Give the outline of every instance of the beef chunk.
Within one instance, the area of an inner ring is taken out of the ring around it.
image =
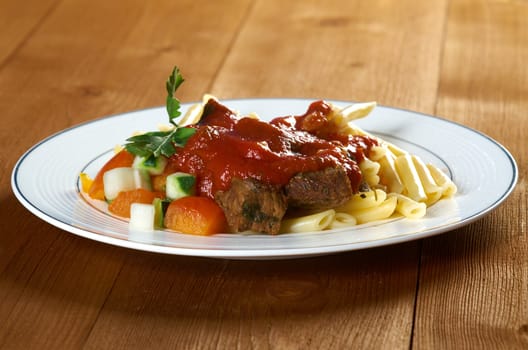
[[[285,191],[287,196],[288,205],[294,208],[299,208],[311,210],[323,210],[336,207],[345,203],[352,197],[353,191],[348,177],[344,168],[340,167],[330,167],[323,170],[310,172],[303,172],[294,176],[285,187]]]
[[[220,191],[215,196],[216,202],[220,205],[223,210],[230,228],[234,232],[240,232],[248,230],[273,234],[278,234],[281,222],[287,208],[286,198],[281,188],[264,184],[256,180],[250,179],[242,180],[234,178],[232,181],[230,189],[226,191]]]

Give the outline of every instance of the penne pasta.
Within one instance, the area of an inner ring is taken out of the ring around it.
[[[435,181],[442,189],[442,197],[450,197],[454,195],[457,191],[457,187],[451,179],[444,173],[441,170],[430,164],[426,165]]]
[[[387,188],[389,192],[400,193],[403,191],[404,187],[401,179],[396,169],[395,160],[395,156],[388,150],[382,158],[377,161],[380,165],[380,173],[379,171],[380,183]]]
[[[194,124],[199,121],[203,113],[203,104],[195,104],[188,109],[186,113],[179,122],[178,125],[181,126],[185,126]]]
[[[362,118],[366,116],[376,107],[377,103],[375,102],[364,102],[362,103],[356,103],[346,107],[340,110],[340,113],[345,121],[349,122],[353,120]]]
[[[427,167],[422,160],[415,156],[412,156],[412,160],[421,182],[425,192],[427,196],[425,202],[428,206],[433,204],[441,198],[443,191],[441,187],[437,185],[437,184],[432,176],[430,171]]]
[[[407,218],[412,219],[416,219],[424,217],[426,213],[427,204],[423,203],[417,202],[407,197],[400,194],[391,193],[387,196],[391,198],[393,197],[397,199],[396,211]]]
[[[334,220],[335,214],[335,210],[330,209],[320,212],[304,216],[292,218],[284,219],[281,224],[281,232],[305,232],[318,231],[326,229],[331,225]]]
[[[376,162],[385,157],[387,153],[391,153],[385,145],[381,146],[382,145],[378,146],[373,146],[370,151],[369,154],[369,159]]]
[[[346,213],[340,212],[336,212],[334,219],[330,225],[329,228],[331,229],[347,227],[356,225],[357,224],[357,220],[356,219],[353,215]]]
[[[390,217],[394,212],[396,208],[397,203],[397,199],[394,197],[389,197],[378,206],[354,211],[354,216],[357,220],[357,224],[361,224],[369,222],[386,219]]]
[[[393,155],[397,157],[405,155],[406,155],[409,153],[390,143],[386,142],[388,148],[392,153]]]
[[[178,122],[178,126],[186,126],[190,125],[195,124],[199,121],[203,113],[204,108],[205,104],[211,99],[216,100],[218,99],[214,96],[209,94],[204,94],[202,97],[202,102],[190,106],[186,113],[182,117]]]
[[[402,193],[406,195],[415,201],[422,202],[426,200],[427,196],[424,189],[418,174],[412,160],[411,156],[407,155],[403,155],[396,158],[395,162],[396,168],[404,186],[404,190]]]
[[[337,209],[337,211],[352,214],[357,210],[366,209],[379,206],[387,197],[386,192],[380,189],[377,189],[369,191],[356,194],[346,203]]]
[[[380,163],[374,162],[367,158],[364,158],[359,164],[363,176],[363,180],[371,187],[375,187],[379,183],[380,179],[378,175],[378,172],[380,168]]]

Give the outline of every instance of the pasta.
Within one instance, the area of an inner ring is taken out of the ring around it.
[[[387,197],[386,192],[380,189],[377,189],[354,195],[347,203],[337,209],[340,211],[351,213],[358,210],[366,209],[379,206],[384,202]]]
[[[395,210],[402,215],[406,217],[411,219],[415,219],[420,218],[424,216],[426,212],[426,207],[427,207],[425,203],[416,202],[410,198],[400,194],[392,193],[388,194],[389,198],[393,197],[397,199],[397,202]]]
[[[334,229],[352,226],[357,224],[357,220],[353,215],[343,212],[336,212],[333,220],[329,227],[330,229]]]
[[[427,198],[424,202],[428,205],[431,205],[435,203],[440,199],[442,195],[442,191],[441,187],[437,184],[433,178],[429,169],[423,162],[422,160],[415,156],[412,156],[412,161],[414,165],[420,181],[426,194]]]
[[[457,192],[457,188],[455,184],[448,178],[446,174],[442,172],[442,171],[431,164],[426,165],[435,181],[441,188],[443,197],[451,197]]]
[[[380,179],[378,173],[380,168],[380,164],[369,159],[366,158],[358,164],[361,170],[364,180],[369,186],[374,187],[379,183]]]
[[[281,232],[302,232],[327,228],[333,229],[356,225],[389,218],[395,215],[400,215],[409,219],[418,219],[425,216],[427,208],[441,199],[453,196],[458,189],[451,179],[438,168],[431,164],[426,164],[418,157],[386,141],[376,138],[379,142],[379,146],[372,147],[369,155],[359,163],[363,178],[370,188],[369,191],[356,194],[345,204],[335,209],[296,218],[284,220]],[[376,107],[376,102],[368,102],[353,105],[340,110],[334,107],[331,120],[339,131],[350,135],[373,136],[351,123],[354,119],[365,117]]]
[[[334,221],[336,212],[332,209],[331,209],[309,215],[286,219],[284,219],[281,225],[281,232],[301,232],[320,231],[329,228]]]
[[[412,199],[419,202],[424,201],[427,199],[423,185],[412,160],[411,156],[407,155],[402,155],[397,157],[395,161],[396,168],[404,186],[404,191],[402,192]]]
[[[380,204],[380,205],[355,211],[354,211],[353,215],[356,219],[358,224],[381,220],[386,219],[393,215],[396,208],[397,203],[397,199],[394,197],[389,197]]]
[[[380,183],[390,189],[394,193],[400,193],[404,190],[404,186],[399,175],[396,169],[395,162],[395,157],[391,152],[386,152],[377,160],[380,165],[380,174],[379,172],[380,179]]]

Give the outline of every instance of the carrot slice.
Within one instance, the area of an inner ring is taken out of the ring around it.
[[[187,196],[173,201],[168,207],[165,215],[164,224],[167,228],[180,232],[201,235],[209,235],[222,232],[225,232],[227,226],[225,217],[223,211],[214,200],[205,197],[191,196]]]
[[[88,191],[89,196],[94,199],[105,200],[104,191],[103,176],[106,171],[116,168],[121,167],[131,167],[135,158],[134,155],[125,150],[122,150],[113,156],[99,171],[93,181]]]
[[[108,205],[108,210],[114,214],[126,218],[130,218],[130,208],[132,203],[136,203],[151,204],[155,198],[164,198],[164,193],[156,192],[147,190],[145,189],[140,188],[132,190],[120,192],[116,198]]]
[[[165,192],[166,190],[166,184],[167,174],[162,174],[160,175],[155,175],[151,176],[153,190],[156,191]]]

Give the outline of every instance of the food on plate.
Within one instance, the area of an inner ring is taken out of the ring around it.
[[[255,115],[242,116],[221,103],[212,95],[204,95],[202,103],[191,106],[182,117],[179,101],[173,95],[184,80],[176,67],[167,81],[167,109],[170,125],[159,130],[132,136],[100,170],[92,181],[87,174],[81,174],[80,180],[84,192],[94,200],[107,200],[110,213],[130,219],[131,227],[140,229],[165,228],[184,233],[207,235],[223,232],[258,232],[270,234],[313,231],[345,227],[388,218],[396,214],[415,219],[424,217],[427,207],[443,198],[453,196],[457,187],[441,170],[398,147],[355,126],[351,121],[367,116],[375,106],[375,102],[359,103],[343,108],[321,100],[312,102],[303,115],[278,116],[266,123]]]

